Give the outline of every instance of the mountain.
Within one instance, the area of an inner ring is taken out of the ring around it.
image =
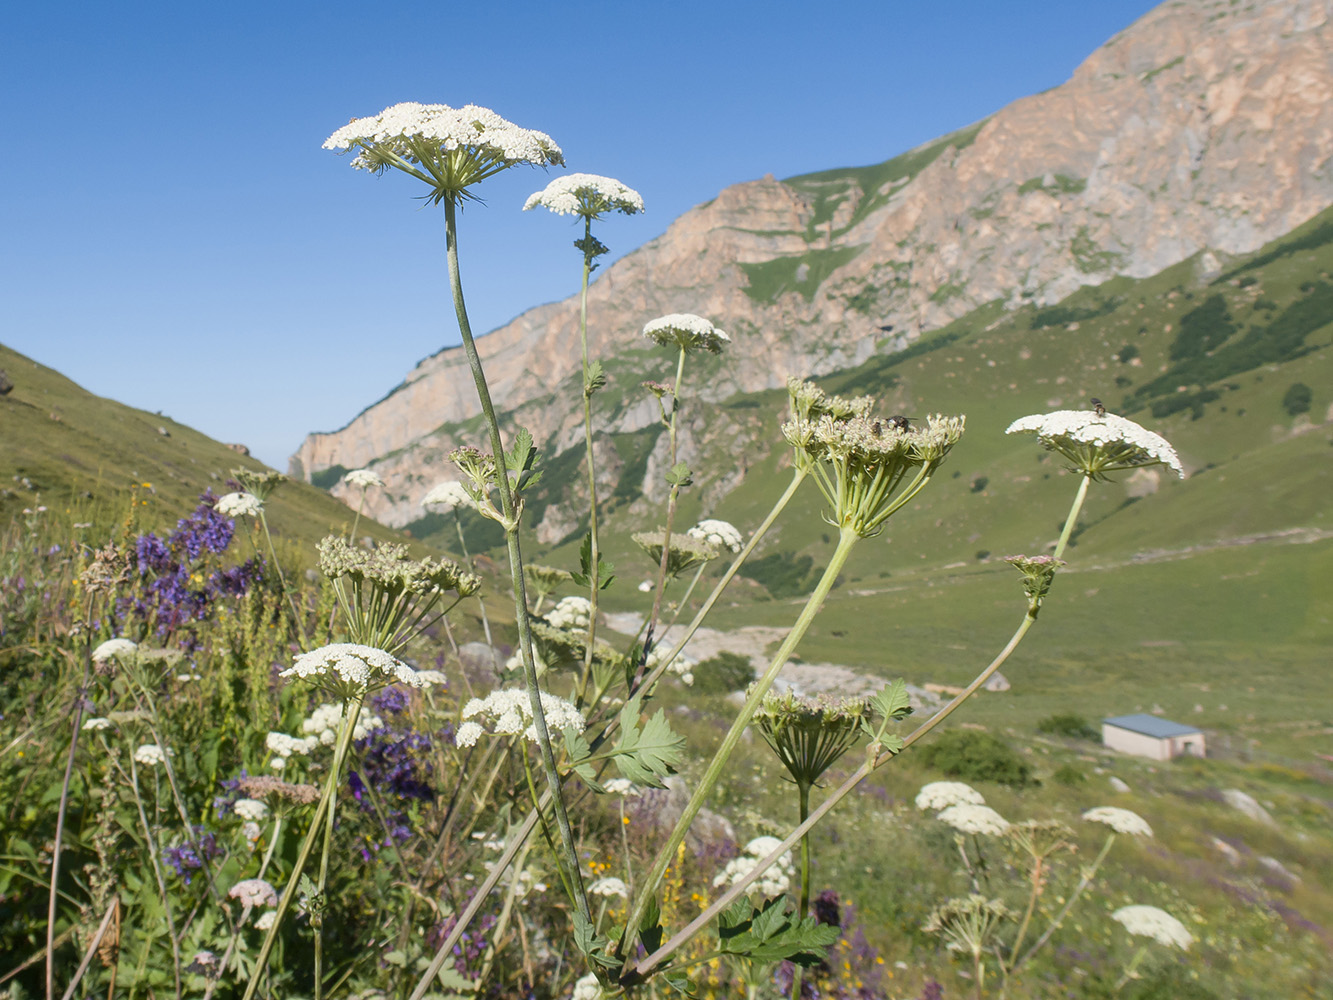
[[[708,369],[696,395],[715,402],[780,385],[788,373],[821,374],[843,370],[908,349],[923,336],[983,311],[994,321],[1025,306],[1046,307],[1118,278],[1147,278],[1192,257],[1207,274],[1281,236],[1333,204],[1333,32],[1330,3],[1299,0],[1241,4],[1212,0],[1175,0],[1151,12],[1101,47],[1059,88],[1012,103],[988,119],[878,165],[738,184],[678,219],[665,234],[609,267],[590,290],[590,333],[595,354],[603,358],[613,385],[599,397],[601,425],[614,434],[652,433],[654,409],[634,388],[642,377],[660,377],[660,360],[636,334],[646,320],[675,310],[704,314],[733,335],[735,348]],[[462,351],[453,347],[424,360],[393,391],[336,432],[310,435],[291,461],[293,473],[332,486],[344,469],[371,465],[391,484],[370,509],[383,522],[402,526],[420,518],[419,498],[433,482],[449,475],[445,455],[458,441],[478,439],[474,395]],[[478,341],[496,402],[557,456],[579,441],[578,394],[571,381],[577,362],[577,298],[533,309]],[[650,472],[661,460],[661,445],[647,456],[612,454],[609,479]],[[572,526],[569,515],[545,526],[542,540],[555,542]]]

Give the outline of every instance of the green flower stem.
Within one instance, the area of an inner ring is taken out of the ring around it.
[[[273,925],[267,931],[258,956],[255,962],[242,1000],[252,1000],[266,967],[283,921],[298,891],[298,883],[308,861],[325,816],[331,813],[341,770],[352,741],[355,717],[359,712],[362,699],[357,699],[353,712],[344,712],[343,727],[335,747],[334,760],[314,816],[300,849],[287,884],[279,900]],[[318,932],[315,939],[318,945]]]
[[[293,621],[301,638],[303,648],[309,648],[310,644],[303,618],[298,612],[293,593],[288,585],[275,549],[262,505],[260,505],[258,515],[273,564],[275,570],[278,576],[283,593],[286,598],[293,617]]]
[[[658,580],[652,610],[649,618],[643,655],[645,660],[652,647],[654,630],[660,614],[662,600],[665,589],[670,552],[669,546],[673,521],[680,484],[672,483],[669,493]],[[669,436],[669,468],[673,470],[677,462],[678,424],[677,418],[680,407],[680,393],[687,350],[682,346],[679,351],[677,370],[672,395],[672,410],[668,424]]]
[[[801,838],[800,844],[801,866],[801,886],[797,914],[802,920],[806,915],[809,907],[810,889],[810,838],[808,830]],[[799,798],[799,816],[801,824],[805,822],[809,814],[809,801],[810,785],[801,782],[798,786]]]
[[[590,368],[587,329],[587,305],[589,276],[592,269],[592,256],[589,250],[585,250],[582,272],[580,303],[580,333],[582,353],[583,403],[586,456],[588,477],[590,521],[589,620],[583,670],[577,689],[576,702],[582,699],[592,672],[600,584],[598,516],[591,411],[591,400],[594,390],[590,383]],[[591,247],[591,216],[585,216],[585,247]]]
[[[1008,973],[1013,970],[1015,962],[1034,913],[1037,901],[1041,892],[1042,876],[1045,865],[1045,857],[1036,857],[1030,876],[1031,890],[1027,906],[1010,951],[1009,964],[1007,968],[1002,962],[1001,969],[1007,986]]]
[[[356,545],[356,531],[359,524],[359,519],[362,513],[365,498],[368,491],[368,486],[363,486],[361,490],[361,498],[355,513],[354,519],[350,534],[351,544]]]
[[[492,638],[491,629],[481,589],[479,588],[476,595],[483,627],[484,636],[492,658],[492,663],[498,674],[502,666]],[[472,571],[476,572],[476,565],[469,552],[456,506],[453,510],[453,518],[460,543],[461,551],[465,561]]]
[[[675,608],[670,621],[665,625],[665,630],[672,628],[676,623],[682,610],[688,602],[708,562],[706,561],[700,563],[695,573],[681,598],[675,602]]]
[[[627,969],[626,976],[633,972],[632,981],[636,982],[657,971],[661,963],[686,944],[738,898],[747,892],[751,884],[792,847],[867,776],[894,758],[894,753],[885,751],[868,758],[772,851],[746,875],[740,878],[684,928],[673,936],[654,952],[638,962],[633,970]],[[1030,610],[1005,647],[962,693],[957,696],[939,713],[924,722],[904,739],[903,750],[923,737],[975,692],[1009,657],[1036,620]]]
[[[333,769],[333,779],[328,788],[329,804],[326,810],[326,825],[322,844],[316,895],[323,897],[327,881],[328,868],[337,808],[337,792],[342,765],[350,747],[351,739],[364,699],[364,694],[354,701],[350,708],[344,707],[345,721],[345,732],[349,735],[346,740],[340,740],[341,757],[336,754]],[[322,927],[324,918],[322,912],[317,922],[312,920],[314,932],[314,1000],[322,1000]]]
[[[181,980],[181,962],[178,937],[164,875],[160,865],[156,837],[145,813],[138,783],[138,771],[131,756],[130,767],[131,787],[143,830],[150,859],[161,897],[165,920],[167,924],[173,957],[173,971],[175,987],[175,995],[178,1000],[182,997]]]
[[[489,895],[520,851],[537,823],[539,811],[544,809],[553,797],[549,790],[544,792],[537,808],[530,811],[518,829],[507,836],[506,846],[492,869],[481,883],[471,900],[458,917],[453,928],[441,944],[410,996],[408,1000],[421,1000],[431,988],[439,971],[452,956],[453,950],[476,915],[489,899]]]
[[[631,955],[639,926],[665,872],[704,801],[717,784],[733,751],[763,698],[814,620],[860,536],[847,527],[840,530],[838,543],[822,576],[764,674],[758,679],[688,802],[667,841],[660,849],[654,864],[641,886],[628,918],[619,953],[626,957]],[[646,961],[641,967],[650,968]]]
[[[540,694],[532,649],[532,642],[518,529],[518,511],[511,490],[499,425],[466,311],[458,260],[455,196],[443,199],[445,212],[448,274],[458,323],[481,406],[488,425],[497,474],[497,486],[506,523],[506,535],[519,644],[542,764],[560,834],[562,850],[556,854],[557,864],[564,869],[569,883],[574,887],[573,901],[579,918],[591,924],[591,911],[581,876],[576,844],[561,791],[561,786]]]
[[[1129,981],[1136,976],[1136,971],[1138,966],[1147,952],[1147,944],[1141,946],[1127,966],[1124,973],[1114,986],[1113,990],[1117,995]]]
[[[1091,475],[1084,475],[1081,482],[1073,505],[1067,518],[1056,547],[1052,554],[1055,559],[1061,558],[1066,548],[1087,493],[1092,477]]]
[[[1084,870],[1079,883],[1069,897],[1064,906],[1041,936],[1025,954],[1009,968],[1010,974],[1026,963],[1042,948],[1061,925],[1077,901],[1092,881],[1115,840],[1116,835],[1113,830],[1108,836],[1101,850],[1090,868]]]

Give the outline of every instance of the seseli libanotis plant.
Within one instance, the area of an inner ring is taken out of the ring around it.
[[[881,534],[888,519],[926,488],[964,432],[964,417],[935,415],[913,422],[875,414],[872,399],[835,397],[798,378],[788,382],[791,412],[781,432],[793,448],[793,480],[668,653],[653,655],[671,563],[678,498],[697,473],[678,460],[678,436],[686,357],[697,350],[719,353],[731,338],[706,318],[677,312],[647,323],[642,335],[677,354],[673,381],[647,383],[668,433],[667,501],[657,547],[659,579],[641,645],[626,652],[622,671],[604,668],[596,637],[597,595],[611,580],[598,537],[591,398],[605,384],[605,371],[587,354],[587,280],[604,248],[592,235],[592,222],[607,213],[641,211],[642,198],[618,182],[588,174],[560,178],[528,201],[540,205],[584,219],[581,331],[585,440],[590,492],[590,531],[575,581],[589,592],[586,609],[557,605],[542,624],[533,620],[520,541],[526,494],[542,475],[532,436],[520,428],[506,447],[467,315],[458,262],[458,208],[484,179],[515,165],[563,166],[563,153],[548,135],[518,127],[485,108],[402,103],[338,129],[324,146],[355,153],[352,166],[377,173],[397,169],[427,184],[426,201],[444,208],[447,266],[455,312],[489,438],[487,452],[463,444],[450,455],[462,476],[451,502],[471,507],[504,528],[524,688],[497,691],[464,705],[456,740],[460,748],[502,738],[517,749],[533,811],[506,832],[503,849],[425,968],[411,998],[424,997],[488,895],[515,859],[527,857],[527,835],[541,828],[569,899],[572,936],[605,994],[628,991],[657,973],[679,987],[689,964],[677,955],[694,936],[717,920],[720,954],[813,961],[827,936],[807,913],[809,832],[855,785],[946,718],[1003,663],[1030,629],[1049,591],[1090,483],[1116,470],[1160,462],[1180,468],[1167,443],[1126,420],[1104,414],[1018,420],[1010,430],[1031,430],[1072,460],[1083,479],[1055,551],[1048,556],[1011,558],[1024,577],[1027,605],[1022,622],[1005,647],[951,703],[904,738],[893,729],[911,710],[901,680],[859,708],[817,713],[811,741],[786,724],[760,708],[822,606],[857,542]],[[752,687],[646,872],[620,880],[629,898],[624,925],[602,932],[603,905],[595,917],[567,804],[572,776],[603,794],[602,771],[611,765],[634,784],[657,785],[681,761],[681,743],[661,712],[643,718],[655,685],[806,477],[814,480],[824,500],[824,519],[839,532],[836,548],[789,632]],[[767,720],[773,744],[803,788],[800,822],[685,926],[667,938],[658,897],[665,875],[750,723]],[[348,707],[338,746],[344,754],[369,679],[399,674],[392,654],[424,621],[424,611],[389,612],[356,599],[346,583],[358,578],[333,566],[349,628],[384,647],[357,653],[318,651],[327,666],[318,676],[343,676],[338,695]],[[794,911],[782,897],[755,905],[746,898],[750,886],[799,842],[803,844],[802,892]],[[566,700],[550,690],[556,670],[539,677],[536,635],[563,647],[576,632],[583,664]],[[811,810],[807,800],[819,777],[858,737],[865,740],[864,757],[855,771]],[[333,825],[332,789],[342,760],[337,756],[326,795],[303,850],[302,863],[321,820]],[[271,946],[271,931],[246,993],[252,997]],[[526,753],[531,742],[546,786],[539,790]],[[313,915],[323,892],[324,863],[319,883],[307,886]],[[339,671],[342,656],[357,657],[365,669]],[[275,927],[293,898],[290,884],[280,899]],[[458,574],[452,583],[461,597],[469,587]],[[323,988],[317,950],[315,992]],[[514,875],[504,913],[512,912]],[[699,544],[721,550],[705,533]],[[337,559],[355,562],[350,546]],[[611,716],[612,697],[624,705]]]

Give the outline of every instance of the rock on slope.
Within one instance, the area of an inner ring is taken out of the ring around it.
[[[673,311],[697,312],[731,332],[738,344],[703,393],[713,399],[780,384],[787,373],[823,373],[858,364],[877,351],[893,350],[989,301],[1049,303],[1116,275],[1147,276],[1205,249],[1216,257],[1251,251],[1333,204],[1333,26],[1330,0],[1233,3],[1226,0],[1175,0],[1158,7],[1096,51],[1059,88],[1015,102],[985,121],[878,166],[738,184],[681,217],[661,236],[612,265],[590,289],[593,350],[601,358],[634,355],[637,329],[650,318]],[[473,417],[478,408],[462,348],[449,348],[421,362],[397,389],[336,432],[310,434],[292,460],[293,471],[307,477],[325,468],[374,465],[390,484],[369,512],[386,523],[404,525],[421,514],[416,502],[426,486],[447,474],[438,463],[451,444],[446,425]],[[495,398],[557,451],[575,442],[577,393],[551,393],[555,384],[575,371],[578,310],[572,298],[530,310],[478,342]],[[649,407],[632,407],[610,414],[617,430],[634,430],[653,421]]]

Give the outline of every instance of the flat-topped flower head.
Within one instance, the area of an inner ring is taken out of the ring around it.
[[[857,742],[868,707],[862,699],[839,700],[824,696],[804,697],[789,691],[779,694],[770,692],[760,701],[752,720],[798,786],[807,790]]]
[[[714,877],[712,885],[718,887],[735,884],[751,873],[762,859],[780,846],[781,842],[777,837],[761,836],[753,839],[745,845],[743,855],[728,862],[723,871]],[[756,881],[751,883],[747,891],[766,897],[776,896],[788,891],[795,873],[790,851],[786,851]]]
[[[718,547],[708,541],[689,534],[671,534],[666,572],[673,578],[688,570],[717,557],[719,553]],[[661,565],[665,528],[652,532],[635,532],[630,538],[647,553],[654,564]]]
[[[114,658],[118,658],[126,656],[132,656],[137,650],[137,644],[130,640],[123,638],[114,638],[105,641],[95,648],[91,657],[94,663],[102,663]]]
[[[628,898],[628,889],[623,880],[615,877],[604,877],[592,883],[588,888],[588,894],[610,897]]]
[[[278,902],[278,897],[275,889],[269,882],[256,878],[239,881],[228,890],[228,897],[239,900],[247,913],[252,909],[258,906],[276,907]]]
[[[1118,833],[1149,837],[1154,836],[1151,827],[1142,817],[1130,810],[1118,807],[1102,806],[1088,810],[1082,814],[1082,818],[1087,821],[1102,823]]]
[[[114,725],[108,718],[102,717],[93,717],[85,720],[80,728],[84,731],[102,731],[110,728]]]
[[[140,764],[151,767],[166,763],[167,759],[167,753],[162,747],[156,744],[146,744],[138,747],[133,755],[134,760]]]
[[[949,948],[978,956],[987,951],[990,939],[1002,921],[1013,918],[1013,912],[999,899],[988,900],[979,894],[972,894],[967,897],[950,899],[933,910],[922,929],[927,932],[940,934],[949,940]]]
[[[662,346],[675,346],[688,353],[702,349],[718,355],[725,344],[730,343],[731,338],[707,320],[694,314],[683,313],[668,315],[652,320],[643,327],[643,336]]]
[[[522,687],[494,691],[484,699],[473,698],[463,708],[462,717],[464,721],[455,734],[456,744],[461,747],[472,746],[483,733],[488,732],[497,735],[523,735],[526,740],[536,743],[538,738],[529,695]],[[549,731],[556,732],[569,728],[582,733],[586,724],[582,715],[573,704],[543,690],[540,694],[542,709]]]
[[[637,192],[615,179],[599,175],[584,173],[573,173],[554,178],[544,189],[529,196],[523,207],[525,211],[542,206],[559,215],[576,215],[593,221],[613,211],[628,215],[644,212],[643,198]]]
[[[364,489],[371,487],[384,487],[385,483],[378,474],[367,468],[350,471],[345,475],[344,480],[347,485]]]
[[[688,530],[687,535],[709,543],[721,549],[725,549],[733,553],[739,552],[743,546],[744,540],[740,531],[728,522],[715,519],[704,519]]]
[[[1179,920],[1159,908],[1148,905],[1130,905],[1119,909],[1112,913],[1112,918],[1123,925],[1130,934],[1148,937],[1165,946],[1188,950],[1193,941],[1193,937]]]
[[[269,807],[261,801],[249,798],[243,798],[237,800],[232,807],[237,816],[245,820],[261,821],[267,818],[269,814]]]
[[[407,102],[393,105],[377,115],[355,119],[332,134],[322,147],[341,152],[358,150],[352,162],[353,168],[381,173],[391,167],[415,176],[434,189],[428,199],[437,204],[448,198],[470,197],[466,188],[518,163],[539,166],[564,165],[562,150],[545,133],[519,127],[489,109],[473,105],[455,109],[447,105]]]
[[[938,814],[937,818],[962,833],[974,834],[1003,835],[1009,828],[1010,824],[994,810],[984,805],[963,803],[948,807]]]
[[[477,509],[477,503],[462,483],[456,480],[449,480],[438,484],[431,489],[421,501],[421,506],[426,507],[436,506],[454,508]]]
[[[263,505],[259,498],[248,492],[233,492],[224,495],[217,500],[214,507],[218,513],[228,517],[257,517],[262,509]]]
[[[971,786],[961,782],[946,781],[930,782],[922,787],[915,799],[916,808],[923,810],[942,810],[951,806],[963,804],[984,805],[984,797]]]
[[[401,683],[416,687],[423,686],[415,670],[383,650],[365,645],[349,643],[337,643],[324,646],[297,656],[292,666],[280,672],[280,677],[297,677],[310,680],[318,686],[345,697],[363,694],[394,683]]]
[[[1063,410],[1021,417],[1010,424],[1005,433],[1034,432],[1045,448],[1059,452],[1072,462],[1074,470],[1096,479],[1104,479],[1106,473],[1159,464],[1166,465],[1183,478],[1184,474],[1178,454],[1165,439],[1134,422],[1117,415],[1092,411]]]
[[[287,476],[272,470],[261,471],[240,467],[230,469],[230,474],[242,487],[245,491],[258,498],[261,504],[280,486],[287,480]]]
[[[580,596],[570,596],[561,599],[550,612],[545,615],[546,620],[553,628],[569,630],[586,630],[590,624],[591,605],[589,600]]]

